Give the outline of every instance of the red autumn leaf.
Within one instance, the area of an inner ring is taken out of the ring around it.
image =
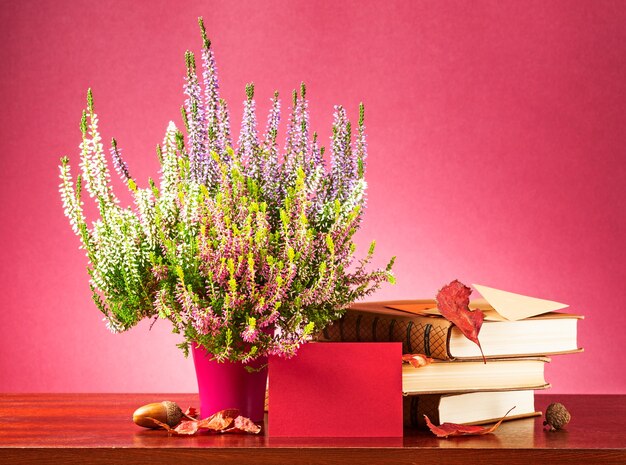
[[[233,426],[220,432],[225,433],[237,433],[242,432],[254,434],[258,434],[261,430],[261,427],[253,422],[248,418],[242,416],[238,416],[234,421]]]
[[[444,423],[439,426],[433,425],[427,415],[424,415],[425,420],[428,427],[432,433],[441,438],[445,438],[453,436],[468,436],[488,434],[494,432],[499,427],[506,417],[514,407],[513,407],[495,424],[490,427],[465,425],[450,423]]]
[[[442,316],[451,322],[470,340],[479,346],[484,363],[486,361],[478,337],[484,318],[484,314],[479,310],[471,311],[469,308],[469,296],[473,290],[456,280],[440,289],[436,298],[437,302],[437,306]]]
[[[426,356],[422,354],[405,354],[402,356],[402,360],[410,363],[413,367],[418,368],[428,365],[433,362],[433,359]]]
[[[198,415],[198,414],[197,410],[193,407],[190,406],[183,414],[183,415],[189,419],[197,419]]]

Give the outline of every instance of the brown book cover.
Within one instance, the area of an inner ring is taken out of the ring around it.
[[[434,358],[445,360],[452,359],[448,351],[448,341],[451,323],[444,318],[428,316],[411,315],[390,309],[382,305],[361,304],[353,306],[341,319],[326,327],[318,337],[319,341],[348,342],[403,342],[403,353],[421,353]]]
[[[328,326],[315,337],[319,342],[401,342],[403,346],[403,353],[420,353],[440,360],[475,359],[480,357],[453,357],[450,352],[450,341],[453,324],[433,311],[436,302],[432,300],[399,300],[379,302],[357,303],[352,305],[343,317]],[[545,353],[521,352],[494,355],[490,358],[548,355],[579,352],[583,349],[576,349],[559,352],[550,351]],[[532,319],[554,319],[569,318],[580,319],[582,316],[551,312],[543,315],[532,317]],[[414,310],[410,312],[391,308],[395,306],[409,306]],[[500,324],[500,321],[485,321],[485,324]],[[420,314],[420,309],[426,313]]]

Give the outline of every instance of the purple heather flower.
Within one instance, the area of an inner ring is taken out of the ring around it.
[[[156,292],[154,298],[153,303],[153,307],[157,314],[162,317],[166,317],[171,311],[170,305],[167,299],[168,291],[165,289],[161,289]]]
[[[215,173],[214,162],[208,155],[208,138],[205,109],[201,94],[201,88],[197,80],[195,59],[193,53],[187,51],[186,55],[187,69],[187,75],[185,79],[184,91],[188,97],[185,102],[187,120],[188,124],[189,150],[189,155],[192,179],[196,182],[212,186],[215,181]]]
[[[254,85],[249,83],[246,87],[247,98],[244,102],[244,110],[240,134],[238,144],[238,155],[243,166],[247,167],[248,173],[251,177],[256,178],[262,170],[261,159],[256,153],[258,146],[257,126],[254,96]]]
[[[293,104],[287,126],[282,169],[283,175],[287,181],[292,181],[293,175],[295,172],[297,166],[297,162],[296,158],[297,154],[297,147],[299,147],[299,139],[300,133],[298,125],[298,117],[299,101],[297,91],[293,90]]]
[[[219,317],[215,315],[211,307],[203,309],[194,301],[194,293],[185,288],[183,284],[179,282],[176,287],[176,298],[182,309],[182,316],[188,320],[199,333],[204,334],[216,334],[222,324]]]
[[[151,270],[153,275],[156,279],[160,281],[166,279],[167,277],[168,272],[168,268],[166,265],[160,264],[155,264],[152,268]]]
[[[203,79],[205,98],[206,120],[210,128],[215,128],[218,116],[219,96],[219,87],[217,73],[213,51],[209,48],[203,48],[202,52],[203,72]]]
[[[333,134],[331,138],[332,145],[331,162],[331,198],[337,198],[343,201],[348,197],[354,185],[357,175],[357,167],[351,151],[351,141],[350,124],[347,118],[345,109],[341,106],[335,106],[333,129]]]
[[[293,96],[293,105],[287,129],[284,159],[284,171],[289,185],[295,179],[293,174],[299,167],[303,167],[308,175],[310,171],[308,160],[309,128],[308,101],[306,99],[306,86],[302,82],[300,96],[294,89]]]
[[[218,119],[217,136],[216,145],[220,149],[224,161],[229,161],[226,154],[226,147],[232,147],[228,106],[226,101],[220,98],[218,110]]]
[[[297,121],[298,127],[298,141],[299,143],[296,147],[297,152],[302,164],[304,165],[305,172],[308,174],[311,167],[308,159],[309,129],[309,121],[308,102],[306,99],[306,88],[304,82],[301,85],[301,93],[298,105],[298,117]]]
[[[258,338],[259,330],[251,326],[247,325],[244,331],[241,332],[241,336],[243,341],[250,343],[254,343],[257,339]]]
[[[323,152],[319,145],[318,140],[318,136],[316,132],[314,132],[311,144],[311,159],[312,167],[314,168],[319,166],[324,167],[325,163],[323,156]]]
[[[272,105],[268,114],[266,130],[264,136],[264,147],[277,157],[278,153],[278,149],[276,141],[280,119],[280,101],[278,97],[278,92],[275,92],[274,97],[271,99]]]
[[[202,56],[203,76],[203,80],[205,96],[206,120],[209,130],[209,136],[211,140],[215,140],[217,127],[219,99],[219,86],[214,54],[211,48],[211,43],[207,35],[205,26],[202,18],[198,19],[203,41]],[[212,150],[216,147],[210,147]]]
[[[278,128],[280,121],[280,101],[278,97],[278,91],[271,100],[272,105],[268,114],[266,130],[263,138],[263,142],[266,159],[264,168],[262,174],[262,184],[267,193],[267,195],[272,202],[277,203],[280,197],[281,189],[280,167],[278,158],[279,154],[277,139]]]

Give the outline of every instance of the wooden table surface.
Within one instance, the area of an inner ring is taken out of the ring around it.
[[[63,463],[140,463],[153,464],[178,462],[184,465],[199,463],[247,463],[270,464],[282,463],[437,464],[460,463],[475,465],[484,463],[535,464],[585,463],[589,465],[611,463],[626,464],[626,396],[578,395],[537,395],[536,409],[544,411],[549,402],[560,401],[572,412],[572,420],[565,430],[554,432],[543,431],[541,417],[504,423],[496,433],[485,436],[439,439],[427,432],[407,430],[403,438],[274,438],[263,435],[233,435],[204,433],[190,437],[168,437],[167,432],[140,428],[132,423],[131,414],[138,406],[155,401],[173,400],[183,407],[199,406],[197,395],[173,394],[0,394],[0,464]]]

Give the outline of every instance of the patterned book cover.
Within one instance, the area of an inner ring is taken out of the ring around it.
[[[339,342],[401,342],[403,346],[403,353],[421,353],[431,357],[443,360],[452,360],[448,350],[448,339],[452,323],[442,318],[425,316],[407,316],[394,314],[374,313],[365,311],[349,310],[341,319],[326,327],[318,336],[318,341]]]

